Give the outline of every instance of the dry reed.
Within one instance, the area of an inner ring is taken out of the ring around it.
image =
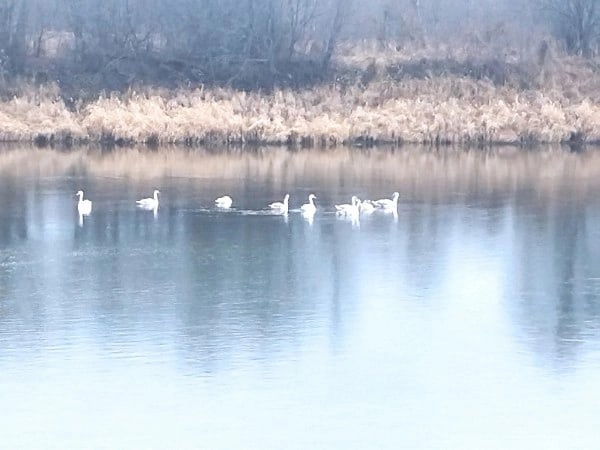
[[[0,141],[73,142],[115,142],[161,144],[263,144],[313,146],[334,146],[342,144],[397,143],[447,143],[510,144],[567,142],[600,142],[600,106],[593,97],[564,87],[522,91],[510,86],[497,86],[487,81],[447,76],[428,79],[387,80],[383,77],[365,86],[323,85],[304,90],[276,90],[270,93],[246,92],[220,88],[172,91],[129,92],[122,95],[112,95],[69,109],[58,95],[36,92],[0,102]]]

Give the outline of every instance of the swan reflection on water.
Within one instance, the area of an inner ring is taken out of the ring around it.
[[[302,211],[301,214],[304,220],[311,226],[313,225],[314,221],[315,212],[306,211]]]

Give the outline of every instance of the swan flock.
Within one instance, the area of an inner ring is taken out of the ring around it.
[[[371,214],[378,210],[384,212],[390,212],[397,216],[398,201],[400,196],[399,192],[394,192],[391,199],[385,198],[373,201],[369,200],[362,200],[355,195],[351,197],[351,204],[334,204],[336,215],[353,218],[357,218],[362,214]],[[136,201],[136,205],[141,209],[152,210],[156,213],[159,205],[159,198],[160,190],[154,189],[152,197],[144,198]],[[284,195],[283,201],[276,201],[267,205],[267,207],[272,213],[282,215],[287,215],[289,211],[289,205],[290,193]],[[81,189],[75,194],[78,198],[77,208],[80,216],[86,216],[91,214],[92,208],[92,201],[88,199],[84,199],[84,194]],[[299,209],[303,216],[312,218],[317,210],[317,205],[314,203],[317,198],[314,193],[309,194],[307,203],[301,205]],[[216,207],[222,209],[230,209],[233,204],[233,200],[228,194],[218,198],[214,202]]]

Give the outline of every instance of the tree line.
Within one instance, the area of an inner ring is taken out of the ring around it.
[[[600,41],[600,0],[220,0],[1,0],[0,5],[0,82],[19,76],[34,78],[40,82],[50,79],[60,79],[62,83],[75,85],[87,83],[114,89],[142,80],[151,83],[166,81],[174,85],[189,83],[220,83],[250,88],[279,84],[299,85],[322,80],[330,72],[333,56],[341,42],[371,39],[383,44],[390,43],[443,41],[466,31],[487,33],[489,40],[502,38],[508,25],[525,33],[543,32],[552,33],[568,52],[589,58],[598,56]]]

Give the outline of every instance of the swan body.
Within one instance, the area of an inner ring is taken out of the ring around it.
[[[301,212],[305,215],[310,215],[315,214],[316,211],[316,207],[314,203],[314,199],[316,199],[316,196],[314,194],[310,194],[308,198],[308,203],[302,205],[301,208]]]
[[[92,209],[92,203],[93,202],[88,199],[84,200],[83,198],[84,194],[83,191],[79,190],[76,194],[79,198],[78,205],[77,204],[79,215],[81,216],[90,214]]]
[[[158,208],[159,204],[158,194],[160,194],[160,190],[154,190],[153,195],[154,196],[150,198],[146,198],[139,200],[137,200],[136,203],[139,207],[150,210]]]
[[[216,199],[215,202],[216,206],[220,208],[227,209],[231,208],[233,201],[231,197],[227,195],[226,195]]]
[[[398,192],[394,192],[391,200],[389,199],[381,199],[373,202],[374,206],[381,209],[388,210],[396,210],[398,204],[399,194]]]
[[[366,214],[370,214],[374,212],[375,208],[372,201],[368,200],[365,200],[360,203],[360,213]]]
[[[359,206],[361,202],[356,196],[352,196],[352,204],[345,204],[335,205],[336,210],[337,214],[349,216],[358,216],[359,212]]]
[[[290,194],[286,194],[283,200],[283,202],[274,202],[268,205],[271,209],[279,213],[283,214],[287,214],[288,212],[288,206]]]

